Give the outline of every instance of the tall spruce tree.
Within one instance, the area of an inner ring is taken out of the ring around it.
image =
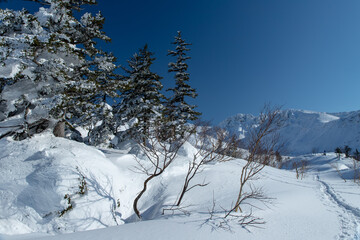
[[[113,72],[117,67],[115,63],[116,59],[111,55],[104,54],[99,60],[100,62],[91,79],[95,83],[96,91],[91,97],[90,101],[93,105],[93,111],[88,116],[90,121],[92,121],[92,127],[89,132],[88,143],[92,145],[100,145],[109,146],[112,138],[116,130],[116,126],[112,106],[117,102],[114,100],[120,97],[118,91],[122,86],[121,76]]]
[[[160,82],[161,78],[159,75],[151,71],[151,66],[155,58],[152,57],[153,53],[148,50],[148,46],[146,45],[128,61],[128,68],[124,68],[126,75],[124,78],[124,86],[122,89],[121,96],[122,100],[117,109],[117,118],[122,123],[127,123],[129,126],[128,130],[124,132],[125,136],[129,136],[137,139],[145,142],[145,138],[151,135],[151,129],[155,121],[159,120],[163,107],[161,102],[164,97],[160,92],[163,87],[162,83]]]
[[[169,67],[168,72],[175,72],[175,87],[167,90],[172,92],[172,96],[168,99],[164,113],[166,121],[166,128],[174,132],[171,134],[182,134],[186,129],[186,122],[196,120],[201,113],[195,111],[196,106],[188,103],[186,97],[196,98],[197,94],[195,90],[188,83],[189,79],[190,79],[188,71],[187,73],[188,65],[185,61],[191,58],[185,54],[190,50],[188,47],[191,43],[186,43],[182,38],[180,30],[178,32],[174,39],[175,50],[169,50],[167,54],[176,58],[176,62],[170,62],[168,66]]]

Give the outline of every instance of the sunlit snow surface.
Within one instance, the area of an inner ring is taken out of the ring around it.
[[[323,123],[327,123],[332,121],[339,120],[340,118],[336,116],[330,114],[324,113],[319,113],[319,117],[318,120]]]
[[[136,172],[135,156],[127,153],[132,145],[125,145],[122,150],[101,150],[72,141],[54,137],[47,133],[19,142],[8,139],[0,140],[0,240],[17,239],[70,240],[85,239],[89,240],[108,239],[274,239],[357,239],[359,235],[360,217],[360,186],[353,182],[353,160],[342,158],[338,160],[334,154],[310,154],[295,157],[281,169],[266,167],[254,184],[263,187],[269,197],[273,198],[272,203],[267,205],[257,202],[249,202],[259,208],[253,208],[253,213],[267,222],[259,228],[244,228],[231,221],[225,228],[218,227],[219,221],[210,219],[210,212],[215,202],[215,216],[222,216],[224,209],[228,209],[235,200],[239,184],[239,174],[245,161],[239,159],[228,162],[206,165],[203,171],[194,179],[194,183],[209,182],[207,186],[189,191],[184,200],[184,205],[191,215],[185,215],[179,212],[162,214],[162,209],[175,201],[182,186],[188,162],[195,150],[189,143],[184,146],[174,164],[160,177],[152,181],[147,192],[140,201],[139,206],[143,216],[143,221],[137,221],[133,214],[132,205],[133,200],[141,188],[145,176]],[[305,161],[308,165],[308,170],[303,179],[296,179],[296,172],[291,169],[293,161],[299,164]],[[59,217],[57,212],[66,206],[64,194],[71,194],[74,205],[72,210]],[[80,173],[85,177],[88,189],[87,195],[78,194]],[[250,206],[244,206],[244,211],[248,211]]]

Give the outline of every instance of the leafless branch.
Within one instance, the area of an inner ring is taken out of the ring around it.
[[[196,150],[188,164],[188,169],[185,178],[183,186],[176,204],[176,206],[180,206],[184,196],[187,192],[196,187],[203,187],[208,185],[208,183],[196,184],[191,185],[192,181],[197,174],[201,172],[204,165],[213,162],[220,162],[227,161],[233,159],[233,151],[238,150],[239,144],[239,140],[232,136],[229,137],[228,133],[224,130],[220,128],[213,128],[207,123],[197,123],[196,127],[197,131],[194,135],[195,140],[194,146]]]
[[[133,208],[135,213],[139,219],[141,219],[141,215],[138,209],[138,203],[143,194],[146,192],[148,184],[152,179],[157,177],[161,175],[169,166],[173,162],[177,156],[179,150],[192,134],[195,129],[189,129],[189,131],[180,136],[175,135],[168,138],[164,141],[162,134],[162,126],[158,125],[155,125],[153,131],[153,135],[145,139],[143,138],[138,139],[134,138],[137,142],[147,159],[150,163],[150,167],[146,167],[137,158],[138,167],[136,168],[147,175],[147,177],[143,184],[143,188],[136,197],[133,203]]]
[[[260,115],[260,119],[258,127],[254,129],[250,134],[250,139],[248,143],[248,150],[249,152],[247,156],[245,165],[242,167],[240,175],[240,185],[237,198],[234,206],[225,214],[225,218],[233,216],[236,211],[242,213],[241,205],[251,199],[261,201],[263,202],[269,200],[263,193],[262,189],[253,187],[250,183],[250,181],[256,179],[260,173],[268,163],[270,158],[274,155],[279,138],[275,133],[280,127],[282,122],[280,116],[280,108],[272,108],[269,106],[265,106],[264,109]],[[241,215],[235,214],[237,216],[241,216],[239,223],[243,224],[262,223],[259,219],[253,217],[252,212],[249,214]],[[245,186],[249,186],[249,191],[245,191]]]

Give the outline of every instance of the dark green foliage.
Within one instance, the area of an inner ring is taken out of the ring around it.
[[[360,159],[360,153],[357,148],[354,153],[354,158],[359,161]]]
[[[78,171],[79,176],[78,181],[79,179],[79,184],[78,186],[79,190],[74,194],[73,195],[67,194],[65,194],[64,199],[68,201],[66,202],[67,206],[63,209],[59,211],[58,210],[59,217],[61,217],[66,213],[72,210],[75,206],[75,205],[71,198],[76,195],[80,195],[80,197],[86,194],[87,194],[88,189],[87,186],[86,178],[83,173],[82,173],[78,167],[76,167],[77,173]]]
[[[77,193],[81,195],[85,195],[87,192],[88,191],[87,184],[85,177],[79,170],[77,166],[77,169],[79,173],[79,175],[80,175],[78,179],[79,181],[79,191]]]
[[[350,157],[351,148],[347,145],[345,145],[344,148],[345,157]]]
[[[335,153],[336,153],[338,158],[340,159],[340,158],[342,151],[340,147],[338,147],[335,149]]]
[[[144,139],[150,135],[151,135],[151,126],[160,119],[163,106],[162,106],[161,102],[164,97],[160,92],[163,86],[160,81],[161,77],[157,74],[151,71],[151,67],[155,58],[152,57],[153,53],[148,50],[148,46],[146,44],[144,48],[140,49],[138,53],[134,54],[132,58],[128,61],[128,68],[124,68],[126,74],[123,78],[124,85],[121,89],[121,102],[115,109],[117,121],[121,124],[127,123],[129,126],[128,130],[124,132],[125,135],[134,138]]]
[[[182,39],[181,32],[179,31],[173,43],[171,43],[175,45],[175,50],[169,51],[168,50],[168,54],[176,59],[176,62],[170,62],[168,66],[169,67],[168,71],[175,73],[175,87],[167,90],[172,92],[171,97],[167,101],[165,105],[164,115],[166,122],[166,126],[165,128],[176,133],[181,134],[185,131],[186,126],[185,124],[189,121],[193,121],[198,119],[198,116],[202,114],[194,110],[197,106],[191,105],[187,102],[187,97],[194,98],[198,97],[196,91],[188,84],[190,77],[189,73],[187,72],[188,66],[186,60],[191,59],[186,55],[189,50],[188,46],[192,44],[187,43]]]
[[[108,102],[119,97],[117,93],[119,86],[119,78],[114,72],[116,68],[116,58],[110,54],[98,49],[96,44],[101,40],[107,42],[111,40],[102,30],[105,19],[100,12],[94,15],[90,13],[85,13],[79,16],[74,14],[74,10],[83,11],[83,6],[96,4],[96,0],[32,0],[43,5],[36,14],[30,14],[27,10],[17,11],[0,9],[0,67],[5,69],[17,67],[18,71],[2,78],[1,87],[2,97],[6,96],[6,99],[1,99],[0,117],[4,119],[20,114],[24,114],[25,108],[18,104],[14,106],[14,102],[24,101],[33,104],[34,108],[29,114],[33,122],[41,118],[54,118],[59,120],[63,119],[73,124],[71,125],[86,127],[91,131],[99,121],[113,121],[109,117],[101,114],[109,107]],[[109,131],[109,124],[102,124],[101,135]],[[104,135],[99,139],[107,139]]]
[[[73,206],[70,195],[69,194],[65,194],[64,199],[67,199],[67,207],[57,213],[60,215],[58,216],[61,217],[66,213],[73,209]]]

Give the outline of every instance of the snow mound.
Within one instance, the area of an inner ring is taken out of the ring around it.
[[[111,161],[109,161],[101,151],[67,139],[53,137],[49,132],[24,141],[18,142],[8,139],[1,139],[0,167],[0,233],[6,234],[38,232],[69,232],[101,228],[123,223],[113,210],[116,206],[115,194],[112,188],[122,179],[114,179],[121,175]],[[68,208],[71,203],[72,207],[60,217],[62,211]],[[65,199],[65,195],[70,197]]]

